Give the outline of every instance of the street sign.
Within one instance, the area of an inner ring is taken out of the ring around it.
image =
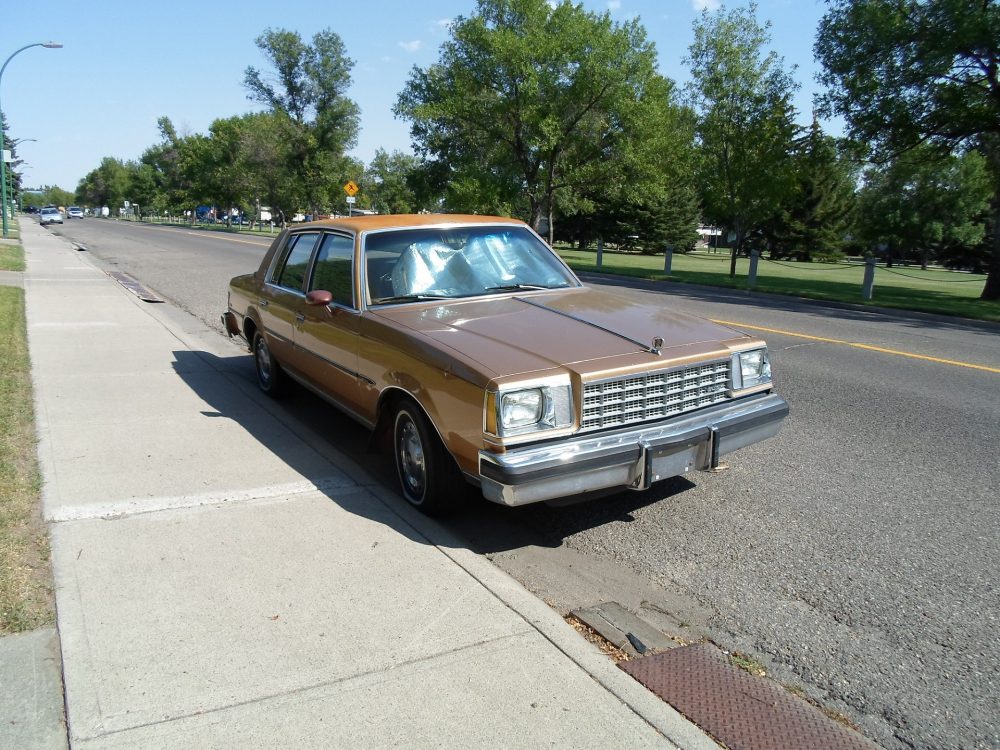
[[[352,196],[350,196],[346,198],[347,205],[348,204],[355,204],[356,202],[356,197]]]
[[[348,196],[354,197],[359,190],[359,187],[352,181],[348,181],[343,187]]]

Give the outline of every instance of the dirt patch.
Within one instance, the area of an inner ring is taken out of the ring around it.
[[[632,658],[628,653],[617,647],[573,615],[568,615],[564,618],[566,622],[578,632],[587,640],[595,645],[604,653],[613,659],[616,663],[628,661]]]

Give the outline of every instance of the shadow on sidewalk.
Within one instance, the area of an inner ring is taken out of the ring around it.
[[[291,468],[313,483],[321,483],[328,475],[317,476],[314,460],[298,447],[291,448],[286,438],[275,433],[272,418],[338,467],[345,457],[368,477],[359,481],[376,485],[390,494],[389,507],[402,518],[413,512],[399,494],[392,458],[386,452],[369,452],[369,431],[331,405],[302,388],[293,385],[280,401],[268,398],[258,390],[251,356],[222,357],[203,351],[175,350],[174,370],[197,395],[216,410],[206,415],[233,420]],[[568,536],[610,523],[632,522],[634,512],[652,503],[665,502],[695,485],[680,477],[659,483],[646,492],[623,492],[567,505],[535,504],[514,508],[489,503],[470,487],[468,503],[457,514],[437,522],[446,530],[441,539],[426,539],[407,524],[399,530],[420,542],[448,546],[456,543],[479,554],[504,552],[528,546],[559,547]],[[341,499],[333,489],[326,494],[345,509],[384,523],[386,514],[373,500],[371,509],[355,497]],[[204,377],[206,369],[222,374],[222,379]],[[421,524],[421,528],[434,528],[434,524]],[[226,446],[215,446],[216,450],[225,452]]]

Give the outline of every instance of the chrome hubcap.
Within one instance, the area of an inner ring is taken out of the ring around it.
[[[407,419],[401,427],[398,442],[398,447],[400,459],[400,469],[403,481],[410,493],[419,498],[423,491],[425,476],[425,457],[419,434],[415,425],[411,420]]]
[[[271,371],[271,364],[268,350],[265,344],[261,341],[256,350],[256,357],[258,372],[262,381],[267,384],[270,381]]]

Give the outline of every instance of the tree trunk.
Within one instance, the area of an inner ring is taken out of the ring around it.
[[[986,282],[980,299],[990,301],[1000,300],[1000,141],[1000,136],[994,134],[992,138],[986,139],[985,144],[987,148],[985,154],[989,161],[993,174],[994,193],[992,203],[992,222],[987,221],[987,235],[992,237],[992,248],[988,261]]]
[[[990,301],[1000,300],[1000,194],[994,198],[994,212],[992,227],[988,227],[992,235],[992,251],[990,256],[986,282],[980,299]]]
[[[542,201],[538,201],[535,197],[531,196],[529,197],[530,205],[530,226],[537,232],[539,232],[543,216],[544,202]]]
[[[549,225],[548,228],[548,243],[551,248],[554,243],[554,214],[552,206],[552,200],[549,201],[548,220]]]

